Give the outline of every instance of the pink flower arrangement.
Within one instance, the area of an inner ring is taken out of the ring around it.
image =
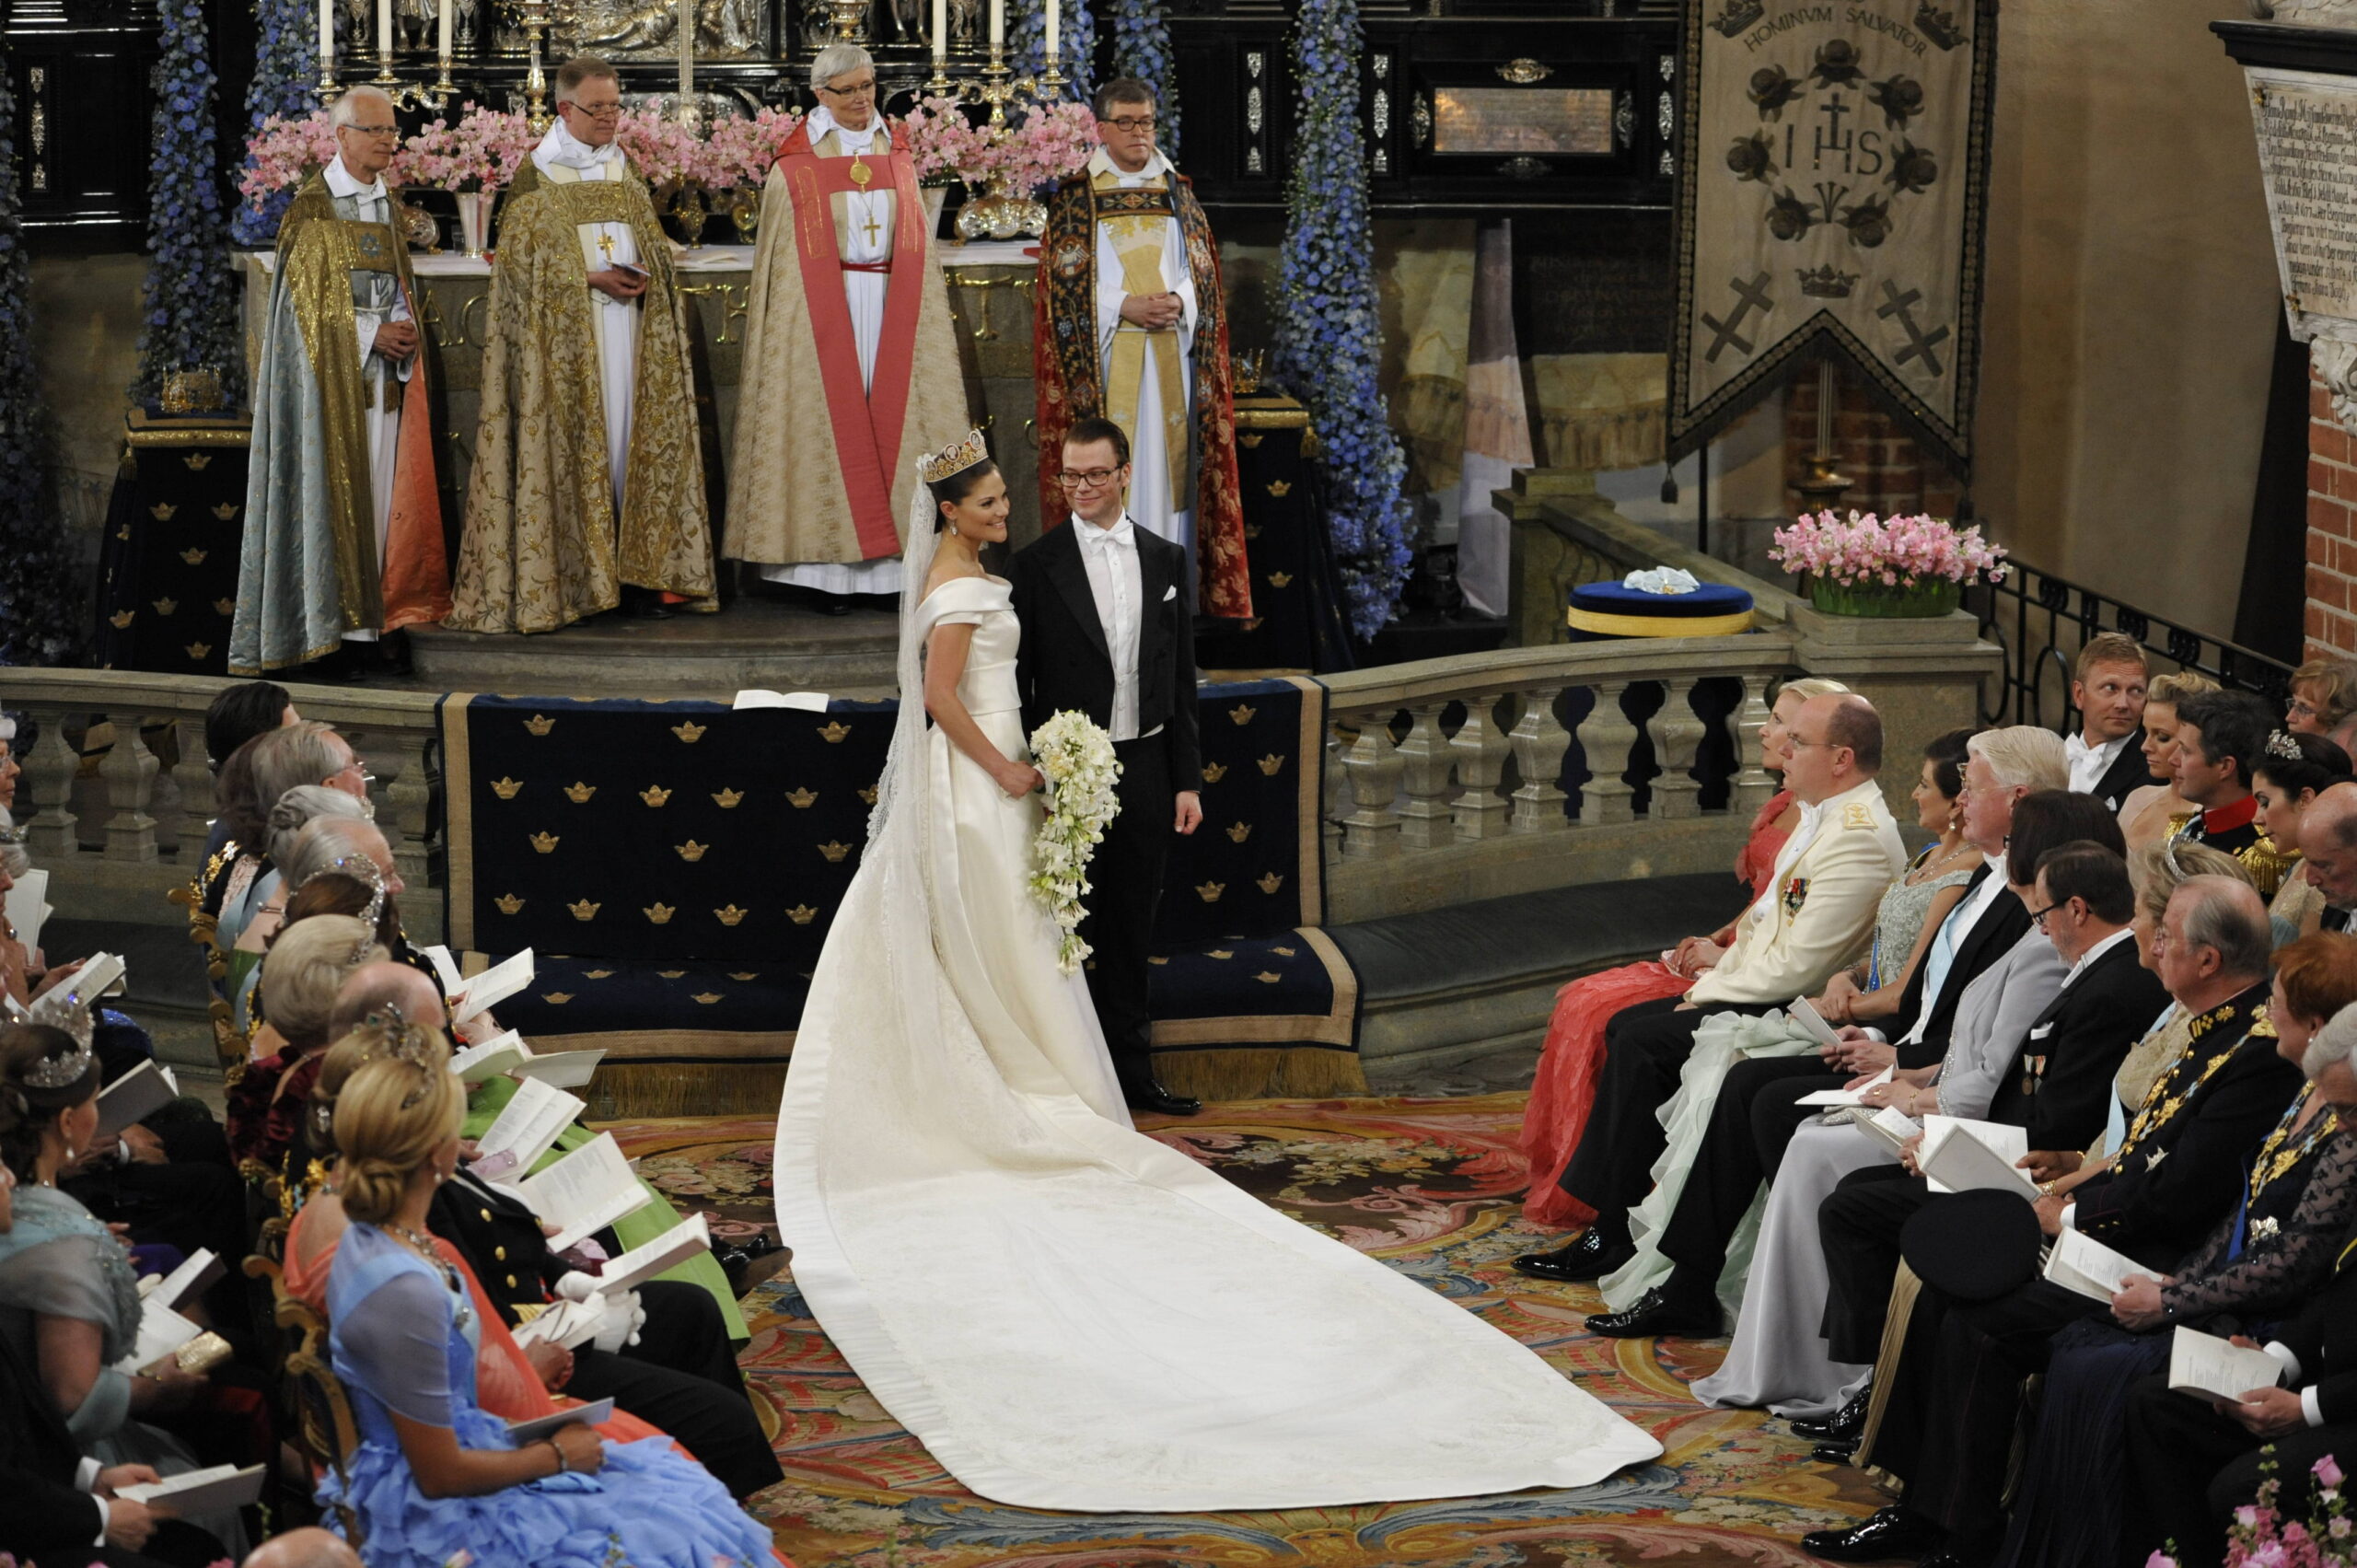
[[[1775,531],[1770,558],[1789,571],[1830,581],[1844,587],[1912,587],[1933,579],[1963,584],[1980,578],[2002,582],[2007,569],[2003,563],[2006,551],[1982,539],[1978,524],[1962,530],[1925,515],[1897,516],[1887,519],[1852,511],[1844,521],[1829,510],[1798,518],[1793,527]]]
[[[538,141],[522,112],[483,109],[466,103],[457,126],[438,118],[408,139],[388,173],[393,182],[406,186],[428,186],[454,192],[492,191],[508,186]]]
[[[273,115],[247,141],[248,161],[239,178],[239,192],[249,206],[255,206],[273,192],[297,185],[336,155],[335,136],[329,111],[322,108],[297,121]]]
[[[925,99],[890,127],[895,141],[910,153],[921,182],[943,185],[960,178],[979,183],[979,177],[967,172],[983,168],[993,155],[991,137],[970,122],[958,99],[937,96]]]
[[[1029,195],[1052,187],[1085,166],[1097,145],[1095,116],[1088,105],[1067,100],[1050,107],[1034,105],[1001,144],[1000,170],[1012,192]]]
[[[2259,1485],[2255,1503],[2238,1507],[2228,1531],[2224,1562],[2226,1568],[2351,1568],[2357,1563],[2357,1524],[2349,1517],[2341,1489],[2345,1476],[2332,1456],[2324,1456],[2310,1468],[2316,1483],[2316,1515],[2306,1521],[2283,1519],[2277,1507],[2280,1487],[2271,1446],[2261,1458]],[[2166,1551],[2151,1553],[2144,1568],[2180,1568],[2175,1554]]]
[[[733,116],[718,120],[702,144],[691,175],[710,190],[719,191],[762,184],[782,146],[802,122],[800,112],[766,107],[751,117]]]
[[[971,125],[958,100],[938,97],[926,99],[894,125],[894,136],[911,154],[921,181],[946,184],[950,178],[976,187],[1002,178],[1010,192],[1027,195],[1053,185],[1084,166],[1097,145],[1093,114],[1086,105],[1067,101],[1050,107],[1032,105],[1017,122],[998,129]]]
[[[665,116],[662,99],[650,99],[643,108],[621,115],[615,138],[640,174],[653,186],[660,187],[680,180],[697,178],[703,157],[702,144],[686,127]]]

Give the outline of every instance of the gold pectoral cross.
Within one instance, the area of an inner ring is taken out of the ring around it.
[[[603,256],[610,270],[612,266],[614,255],[615,242],[613,237],[609,234],[600,234],[596,242],[597,247]]]
[[[868,244],[874,247],[881,226],[871,210],[867,210],[865,224],[860,226]]]

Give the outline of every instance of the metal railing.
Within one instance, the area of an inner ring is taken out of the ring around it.
[[[2252,691],[2280,705],[2288,695],[2292,667],[2247,647],[2196,631],[2015,559],[2003,583],[1973,585],[1964,594],[1963,607],[1979,620],[1981,635],[2003,649],[2003,672],[1993,704],[1983,699],[1981,717],[1985,724],[2035,724],[2069,733],[2080,722],[2070,695],[2075,656],[2098,633],[2119,632],[2145,647],[2154,671],[2172,668],[2201,673],[2229,689]],[[2058,716],[2049,722],[2047,703],[2051,694]]]

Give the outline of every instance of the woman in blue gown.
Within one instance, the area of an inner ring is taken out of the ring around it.
[[[329,1289],[333,1367],[350,1397],[361,1440],[343,1480],[331,1473],[319,1485],[320,1500],[350,1508],[372,1568],[439,1568],[463,1548],[479,1568],[713,1568],[718,1563],[761,1565],[774,1558],[768,1535],[709,1474],[660,1438],[614,1445],[579,1423],[518,1447],[503,1422],[475,1405],[475,1363],[480,1330],[470,1301],[428,1239],[426,1212],[434,1191],[456,1166],[465,1089],[443,1061],[423,1052],[371,1061],[349,1080],[336,1102],[334,1133],[343,1156],[339,1191],[352,1224],[334,1261]]]

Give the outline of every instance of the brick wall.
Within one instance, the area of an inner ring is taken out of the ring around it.
[[[2311,371],[2306,560],[2305,648],[2308,656],[2357,654],[2357,443],[2333,415],[2328,391]]]
[[[1882,515],[1922,513],[1952,518],[1960,507],[1960,490],[1943,464],[1928,459],[1901,425],[1877,406],[1847,368],[1838,367],[1834,444],[1840,470],[1852,482],[1840,508]],[[1818,379],[1813,364],[1800,369],[1787,391],[1785,434],[1786,474],[1794,477],[1816,447]],[[1803,498],[1787,488],[1787,514],[1798,514]]]

